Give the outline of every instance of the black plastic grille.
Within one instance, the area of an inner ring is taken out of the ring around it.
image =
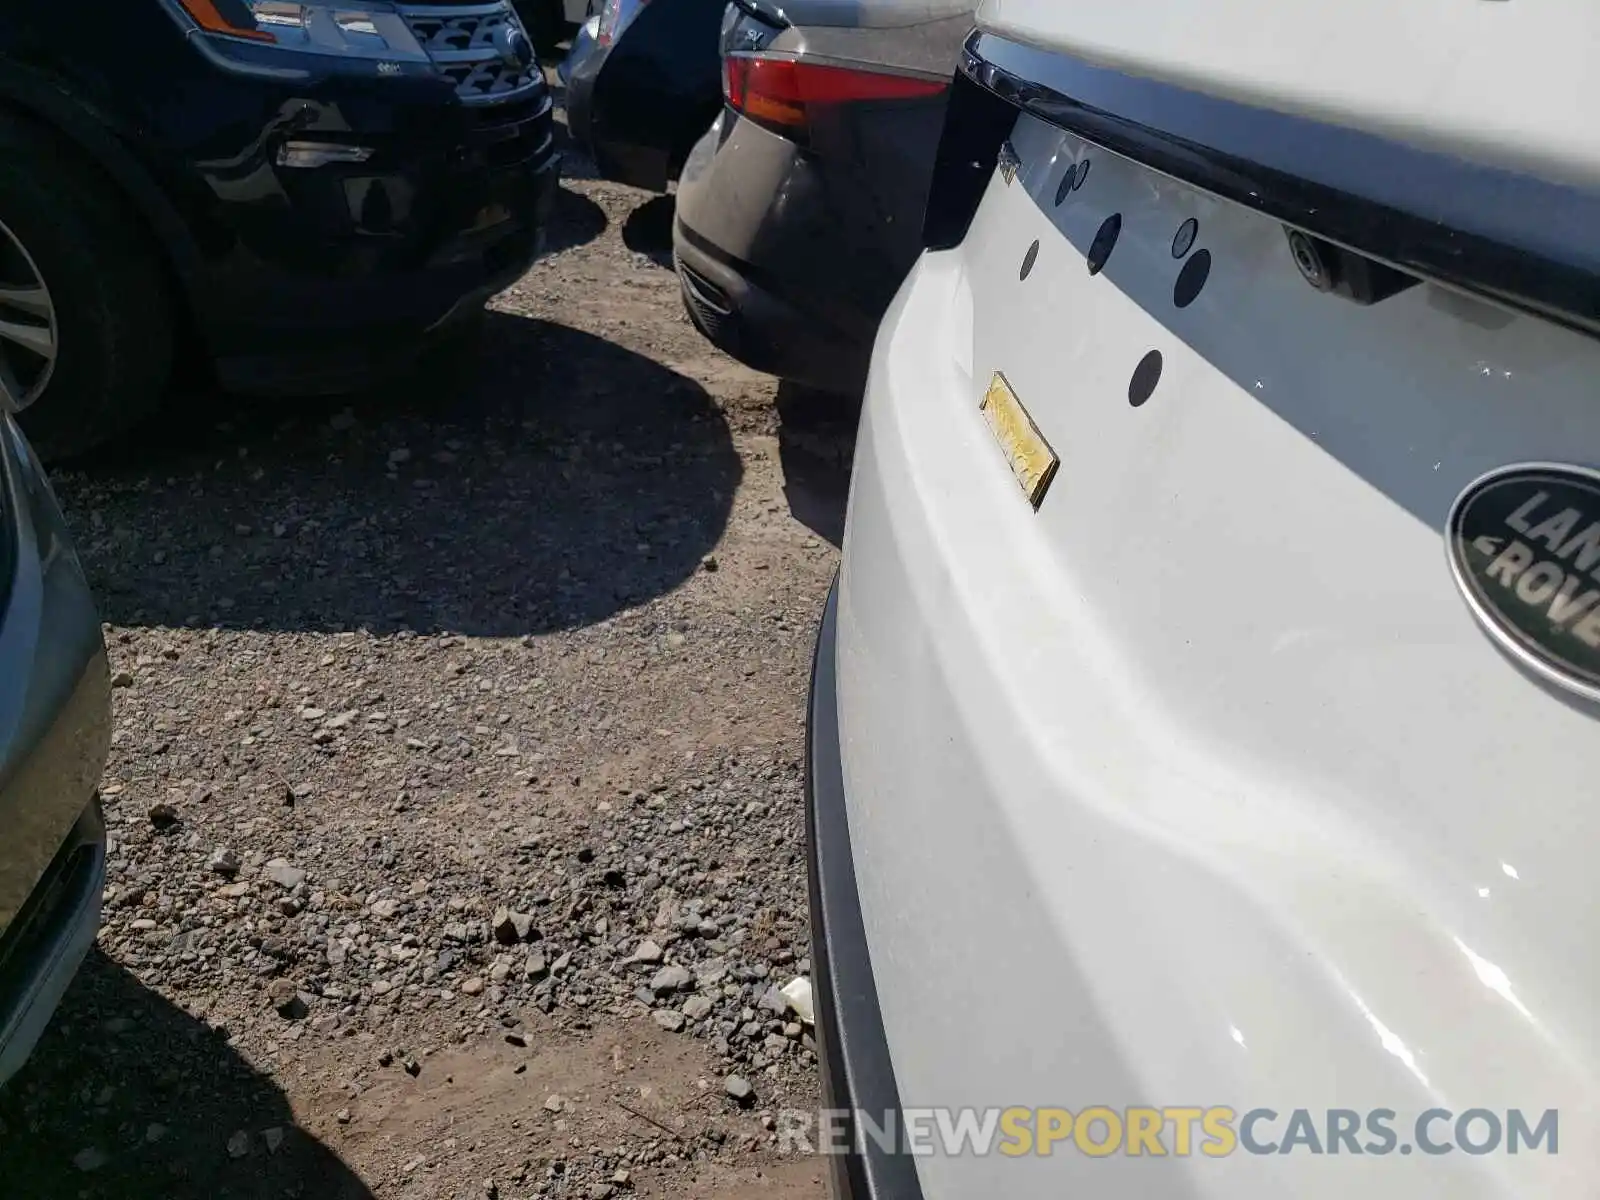
[[[694,323],[704,336],[716,344],[725,345],[738,332],[731,304],[722,290],[679,260],[677,264],[685,304]]]
[[[411,31],[442,74],[451,79],[461,100],[473,104],[493,103],[529,93],[544,83],[532,46],[512,8],[502,0],[498,3],[406,5],[399,8]]]

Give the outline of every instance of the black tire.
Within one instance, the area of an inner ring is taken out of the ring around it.
[[[42,459],[57,460],[80,454],[113,438],[152,410],[161,399],[171,372],[174,340],[172,306],[165,274],[149,233],[100,174],[45,130],[0,114],[0,221],[37,265],[55,311],[57,347],[54,369],[41,395],[21,413],[20,422]]]

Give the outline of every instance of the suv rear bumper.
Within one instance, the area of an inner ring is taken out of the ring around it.
[[[837,584],[827,600],[814,658],[807,726],[806,781],[807,854],[817,1052],[821,1066],[824,1108],[869,1113],[881,1126],[885,1113],[900,1113],[900,1101],[879,1006],[854,873],[841,766],[835,669]],[[921,1191],[912,1157],[887,1153],[868,1137],[864,1152],[828,1157],[831,1192],[838,1200],[920,1200]]]

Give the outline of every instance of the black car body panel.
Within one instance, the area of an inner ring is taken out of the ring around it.
[[[922,219],[944,120],[946,97],[941,93],[917,98],[871,99],[816,108],[800,139],[757,123],[726,106],[716,126],[697,146],[683,172],[678,199],[674,246],[689,316],[712,341],[749,365],[822,390],[849,393],[861,389],[877,324],[921,248]],[[869,5],[853,0],[808,0],[782,6],[783,26],[772,25],[778,10],[746,1],[723,35],[724,48],[834,66],[933,81],[949,80],[971,23],[971,4],[920,0]]]
[[[384,75],[375,63],[227,44],[185,28],[163,0],[97,5],[93,22],[63,8],[13,1],[0,4],[0,100],[82,150],[115,184],[158,242],[193,331],[228,383],[265,390],[319,390],[347,385],[400,357],[397,352],[515,279],[533,260],[558,177],[550,96],[541,80],[514,99],[477,105],[461,102],[453,81],[426,64],[404,64]],[[370,147],[367,161],[302,168],[278,165],[279,149],[290,138]]]
[[[721,63],[718,36],[727,0],[649,0],[609,47],[581,33],[564,68],[569,129],[576,140],[587,149],[603,177],[661,192],[680,170],[694,144],[715,118],[721,104]]]

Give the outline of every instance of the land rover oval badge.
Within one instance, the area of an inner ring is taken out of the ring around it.
[[[1452,571],[1473,613],[1494,639],[1517,660],[1548,681],[1590,699],[1600,701],[1600,471],[1558,464],[1522,464],[1499,468],[1473,482],[1455,502],[1448,517],[1447,542]]]

